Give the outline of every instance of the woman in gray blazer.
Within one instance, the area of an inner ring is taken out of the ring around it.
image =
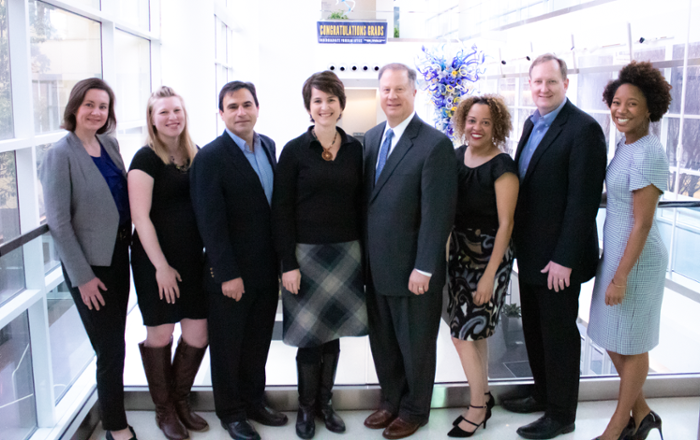
[[[96,383],[103,424],[107,440],[136,440],[133,430],[127,423],[124,406],[123,376],[125,349],[124,337],[130,281],[128,248],[131,235],[131,226],[125,169],[116,139],[106,134],[116,127],[114,107],[114,93],[102,79],[90,78],[77,83],[72,89],[61,126],[70,132],[49,149],[40,170],[46,208],[47,222],[61,260],[65,281],[70,291],[97,357]]]

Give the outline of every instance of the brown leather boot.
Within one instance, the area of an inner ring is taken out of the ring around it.
[[[173,373],[172,394],[177,414],[184,425],[189,429],[195,431],[206,431],[209,427],[208,423],[200,416],[193,412],[190,406],[189,399],[190,392],[196,375],[201,363],[207,347],[199,348],[189,346],[181,336],[178,344],[172,366]]]
[[[143,341],[139,346],[146,376],[149,386],[149,390],[153,401],[156,407],[156,424],[163,432],[166,438],[170,440],[184,440],[189,438],[189,433],[178,417],[171,397],[170,390],[172,379],[171,352],[172,342],[164,347],[146,347]]]

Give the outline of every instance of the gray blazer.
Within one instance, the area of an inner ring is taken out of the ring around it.
[[[108,185],[106,181],[77,136],[71,132],[52,146],[47,152],[39,171],[43,189],[47,222],[61,260],[73,286],[79,286],[95,278],[91,266],[110,266],[119,226],[119,214]],[[116,139],[109,135],[97,135],[98,139],[115,164],[126,174]]]
[[[455,217],[457,189],[457,164],[452,142],[442,133],[425,123],[415,114],[387,160],[384,168],[375,185],[375,171],[380,144],[386,124],[382,123],[367,132],[364,139],[364,173],[367,208],[365,235],[365,250],[373,283],[378,294],[393,296],[413,296],[408,289],[408,280],[414,268],[432,274],[428,293],[439,295],[445,282],[446,270],[445,246]]]

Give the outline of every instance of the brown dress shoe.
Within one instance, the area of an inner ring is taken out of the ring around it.
[[[379,409],[366,418],[364,422],[365,426],[371,429],[383,429],[390,425],[397,417],[385,409]]]
[[[408,422],[399,417],[389,424],[383,432],[383,437],[387,439],[399,439],[411,436],[424,424]]]

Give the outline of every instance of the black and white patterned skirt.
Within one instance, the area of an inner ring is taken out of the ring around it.
[[[296,255],[301,274],[301,288],[296,296],[283,288],[283,340],[285,344],[300,347],[313,347],[346,336],[362,336],[368,334],[368,320],[362,275],[361,256],[361,247],[359,241],[341,243],[325,244],[297,244]]]
[[[485,231],[477,229],[467,229],[463,231],[453,229],[450,240],[448,270],[448,290],[449,294],[447,308],[448,322],[452,337],[463,340],[475,340],[487,338],[493,334],[498,321],[501,308],[505,298],[510,279],[514,256],[512,249],[512,244],[508,246],[497,270],[494,282],[494,290],[490,301],[478,306],[474,304],[473,295],[482,276],[490,260],[495,240],[495,231]]]

